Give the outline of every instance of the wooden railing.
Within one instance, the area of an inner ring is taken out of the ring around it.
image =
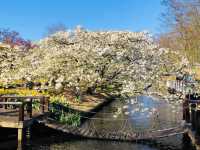
[[[28,117],[31,118],[32,118],[33,112],[32,103],[33,105],[34,100],[39,100],[40,102],[40,113],[48,112],[49,110],[49,97],[41,96],[17,96],[9,95],[5,95],[0,97],[0,105],[6,110],[10,109],[9,108],[9,106],[18,107],[19,115],[18,121],[24,121],[25,107],[26,104],[26,109]]]

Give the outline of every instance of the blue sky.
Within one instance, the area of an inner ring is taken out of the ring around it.
[[[61,23],[65,24],[67,28],[73,29],[75,26],[80,25],[90,30],[121,30],[140,31],[147,30],[153,33],[158,33],[160,29],[160,23],[159,19],[160,15],[163,10],[159,0],[1,0],[0,3],[1,6],[0,11],[0,28],[9,28],[18,31],[23,37],[28,39],[35,40],[42,38],[45,34],[47,27],[53,24]]]

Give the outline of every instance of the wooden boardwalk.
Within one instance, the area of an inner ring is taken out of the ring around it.
[[[1,97],[0,98],[0,127],[11,128],[25,128],[31,125],[33,121],[39,117],[42,117],[46,113],[49,111],[44,107],[45,106],[40,104],[45,104],[45,97],[41,96],[3,96]],[[37,110],[33,110],[32,107],[32,102],[36,100],[37,100],[41,106],[39,111]]]
[[[14,128],[18,129],[18,149],[22,149],[25,136],[24,137],[26,130],[28,131],[30,126],[34,123],[34,121],[41,117],[45,116],[48,112],[48,105],[49,105],[47,97],[41,96],[19,96],[7,95],[5,96],[1,96],[0,99],[0,127],[5,128]],[[39,110],[35,110],[31,107],[34,106],[31,104],[35,103],[36,101],[39,105]]]
[[[33,121],[39,117],[40,117],[45,114],[35,111],[34,110],[31,118],[30,118],[28,113],[26,112],[24,113],[24,117],[23,121],[20,121],[19,118],[19,111],[17,107],[16,110],[1,110],[1,107],[0,109],[0,127],[9,128],[25,128],[29,126],[33,123]]]
[[[68,125],[59,123],[58,121],[52,120],[49,116],[49,103],[47,98],[43,96],[39,97],[25,96],[21,97],[17,96],[2,96],[0,99],[0,127],[9,128],[18,128],[18,143],[22,142],[23,136],[23,130],[28,128],[32,125],[34,121],[38,121],[48,127],[68,134],[72,134],[79,137],[96,139],[107,140],[133,141],[144,140],[150,140],[158,138],[162,138],[179,134],[186,133],[184,126],[179,125],[175,127],[160,130],[135,132],[131,130],[111,132],[107,132],[103,130],[98,130],[94,127],[88,126],[73,127]],[[32,103],[36,100],[39,104],[39,110],[34,110],[32,107]],[[90,122],[92,118],[88,120]],[[128,129],[127,127],[124,128]]]
[[[68,134],[72,134],[76,136],[80,136],[80,137],[96,139],[107,140],[111,140],[130,141],[149,140],[154,139],[167,137],[185,133],[187,132],[184,126],[180,125],[176,127],[170,128],[165,129],[161,130],[138,132],[119,131],[115,132],[108,132],[101,130],[98,131],[96,128],[90,126],[88,127],[71,127],[64,124],[61,124],[51,119],[44,119],[39,121],[45,124],[44,125],[50,128],[61,131]]]

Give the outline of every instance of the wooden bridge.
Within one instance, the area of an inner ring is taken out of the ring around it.
[[[184,125],[179,124],[176,126],[164,129],[156,130],[138,131],[133,131],[127,124],[123,126],[123,130],[109,131],[98,129],[95,126],[93,120],[98,119],[93,117],[89,118],[85,117],[87,121],[80,126],[79,127],[75,127],[64,124],[59,123],[58,121],[54,120],[50,117],[49,112],[50,107],[48,97],[40,96],[0,96],[0,127],[9,128],[18,128],[18,141],[19,145],[22,144],[24,132],[25,129],[29,129],[34,122],[34,121],[38,121],[39,123],[43,123],[46,127],[52,128],[56,130],[59,130],[65,133],[86,138],[100,139],[115,140],[128,141],[149,140],[153,139],[166,137],[184,133],[186,132]],[[38,110],[32,108],[34,103],[38,105]],[[127,119],[125,122],[129,120]],[[83,117],[85,116],[80,116]],[[110,121],[112,120],[107,120]]]
[[[186,130],[183,124],[182,126],[181,124],[175,127],[168,128],[159,130],[139,131],[132,131],[132,129],[124,131],[122,130],[115,131],[99,130],[95,127],[95,125],[92,120],[87,121],[87,125],[86,126],[78,127],[67,126],[63,124],[60,124],[55,121],[51,119],[44,119],[46,120],[41,120],[47,127],[55,129],[69,134],[73,134],[73,135],[82,137],[87,138],[93,139],[110,140],[130,141],[135,141],[150,140],[154,140],[154,139],[167,137],[185,133],[187,131]],[[125,125],[123,128],[126,129],[130,127],[129,125],[129,127]]]
[[[7,95],[5,96],[1,96],[0,99],[0,127],[5,128],[14,128],[18,129],[18,149],[19,147],[19,150],[22,145],[24,134],[24,130],[29,130],[29,128],[34,122],[36,120],[47,115],[48,111],[49,105],[48,97],[40,96],[21,96]],[[39,110],[36,110],[32,108],[32,107],[34,103],[36,104],[37,102]],[[46,105],[47,107],[44,106]]]
[[[47,103],[48,106],[48,100],[43,96],[1,96],[0,99],[0,127],[17,128],[24,128],[28,126],[32,123],[33,120],[44,115],[44,114],[48,112],[48,109],[46,109],[44,104]],[[36,102],[38,102],[40,106],[39,109],[41,110],[35,110],[32,108],[32,104]]]

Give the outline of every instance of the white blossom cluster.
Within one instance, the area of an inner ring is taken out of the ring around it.
[[[21,64],[23,59],[24,58],[26,54],[23,50],[16,48],[12,48],[8,46],[2,46],[1,42],[0,44],[0,79],[5,85],[16,78],[15,73],[16,75],[16,71],[18,71],[19,66],[22,66],[21,70],[25,69],[26,66],[23,64]]]
[[[39,41],[38,44],[40,46],[29,51],[25,55],[21,55],[16,54],[15,57],[9,57],[12,58],[17,58],[14,64],[14,68],[10,69],[10,65],[7,61],[1,62],[0,67],[5,69],[1,69],[1,80],[28,78],[33,80],[39,78],[43,78],[48,80],[51,86],[54,86],[55,88],[66,87],[77,89],[81,92],[85,92],[89,87],[94,89],[112,86],[113,91],[121,94],[132,95],[136,93],[141,92],[145,89],[145,87],[153,83],[164,71],[160,69],[164,66],[167,61],[163,54],[167,53],[164,48],[159,48],[153,41],[150,35],[146,32],[111,31],[97,32],[93,32],[81,29],[77,29],[73,31],[63,32],[59,32]]]

